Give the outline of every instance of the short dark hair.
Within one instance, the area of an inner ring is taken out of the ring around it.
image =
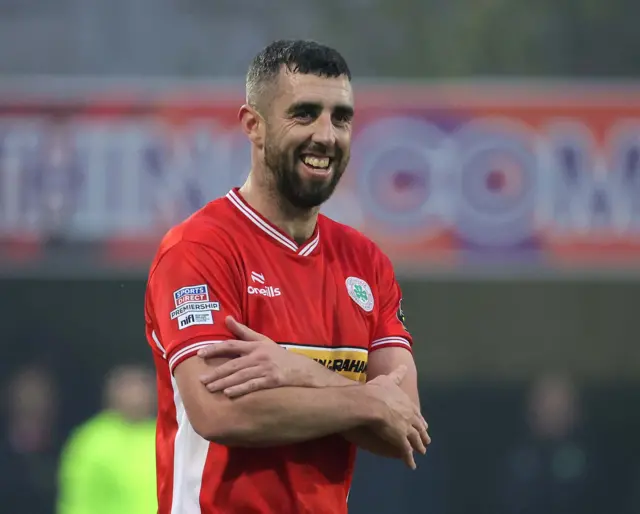
[[[277,40],[266,47],[254,58],[250,65],[246,78],[246,89],[247,103],[255,107],[259,99],[264,92],[264,86],[275,80],[283,66],[293,73],[310,74],[329,78],[345,76],[351,81],[351,72],[344,58],[337,50],[314,41],[304,40]]]

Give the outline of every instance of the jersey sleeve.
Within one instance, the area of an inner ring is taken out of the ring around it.
[[[402,294],[401,289],[396,279],[392,264],[386,256],[382,255],[378,272],[378,294],[380,305],[380,310],[374,336],[369,348],[370,352],[384,348],[393,347],[400,347],[412,351],[413,339],[405,325],[405,318],[402,308]]]
[[[239,321],[243,320],[241,309],[241,297],[238,275],[228,261],[209,247],[191,242],[183,241],[176,244],[163,255],[150,275],[147,292],[146,307],[153,329],[152,336],[156,345],[167,361],[172,374],[178,364],[197,353],[200,348],[215,342],[236,338],[226,327],[225,319],[229,314]]]

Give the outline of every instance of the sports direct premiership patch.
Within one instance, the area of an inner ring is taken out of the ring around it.
[[[208,289],[207,285],[200,285],[196,286],[189,286],[181,288],[173,293],[176,308],[186,303],[205,302],[209,301]]]
[[[212,311],[220,311],[220,306],[218,301],[210,301],[208,289],[207,285],[186,286],[173,293],[174,301],[176,309],[170,312],[170,319],[178,319],[179,329],[183,329],[193,325],[208,324],[214,324]]]
[[[358,304],[361,308],[367,312],[372,312],[374,305],[374,298],[370,286],[362,279],[355,277],[348,277],[346,280],[346,285],[348,293],[354,302]]]

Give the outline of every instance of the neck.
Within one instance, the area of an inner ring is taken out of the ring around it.
[[[299,209],[293,206],[279,195],[274,189],[266,184],[259,184],[251,172],[245,183],[240,189],[240,193],[247,203],[274,225],[287,234],[299,244],[310,238],[316,226],[319,208],[307,209]]]

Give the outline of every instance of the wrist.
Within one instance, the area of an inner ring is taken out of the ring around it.
[[[378,387],[374,384],[365,384],[357,386],[360,396],[359,401],[365,411],[363,415],[365,424],[370,426],[374,425],[378,425],[385,422],[388,409],[386,404],[382,399],[378,393]]]
[[[354,385],[354,381],[347,378],[334,371],[333,371],[318,363],[312,369],[308,369],[301,378],[302,386],[305,387],[321,388],[328,387],[337,387],[352,386]]]

